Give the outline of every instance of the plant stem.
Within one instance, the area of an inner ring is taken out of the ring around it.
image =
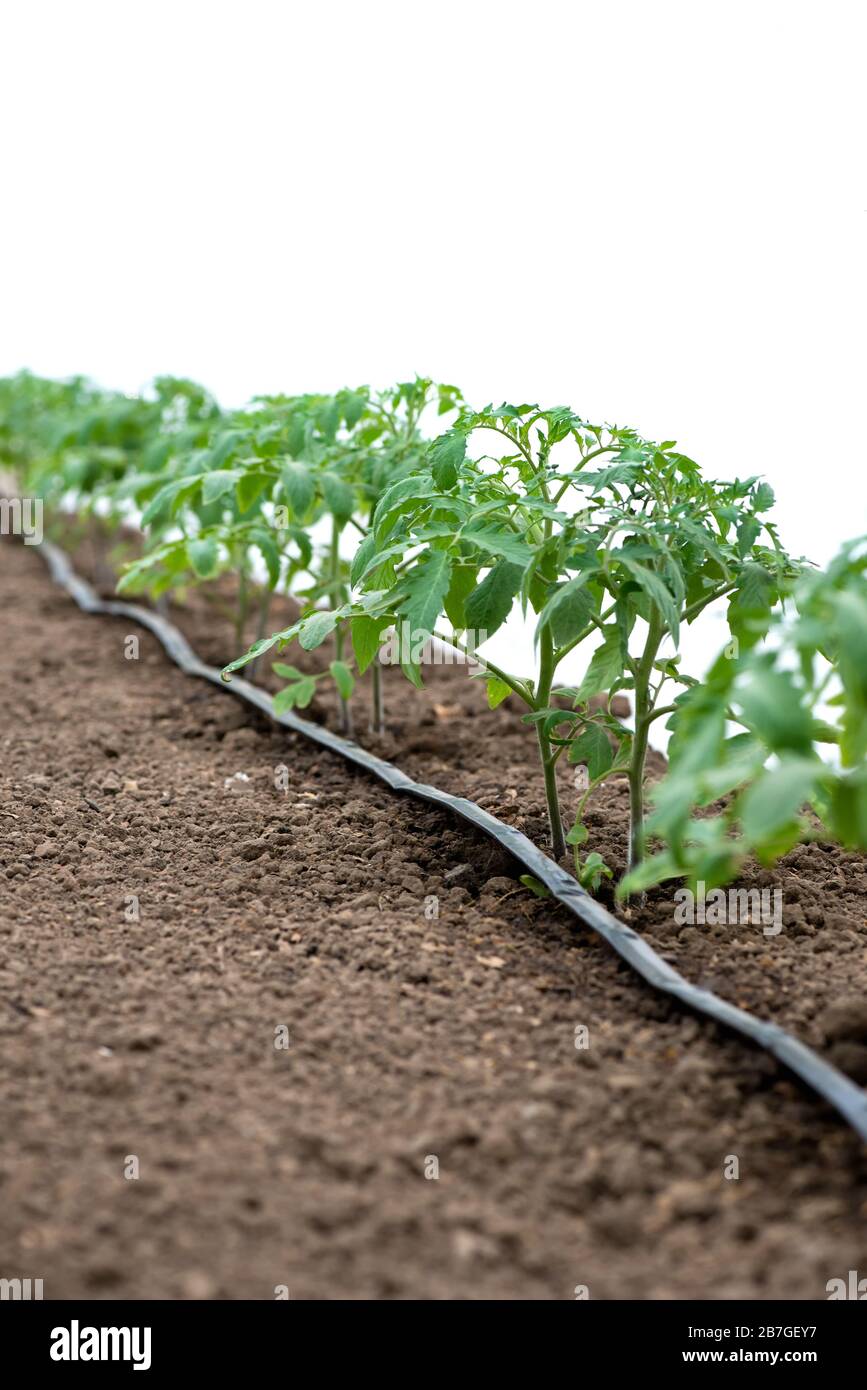
[[[556,776],[556,758],[550,740],[544,731],[542,721],[538,721],[536,727],[545,785],[553,857],[559,861],[566,849]],[[548,705],[554,672],[554,645],[549,626],[545,626],[540,639],[540,668],[535,707],[544,710]]]
[[[565,479],[553,498],[555,504],[559,503],[569,486],[582,486],[580,471],[589,461],[606,453],[615,452],[622,447],[619,443],[612,443],[592,450],[582,457],[579,467],[575,471],[575,476]]]
[[[648,723],[653,722],[659,718],[669,715],[675,712],[679,707],[675,704],[668,705],[654,708],[648,718]]]
[[[562,821],[556,777],[556,764],[550,755],[550,747],[541,730],[541,726],[537,726],[544,779],[553,857],[559,861],[566,851],[566,844]]]
[[[544,778],[553,858],[558,861],[567,853],[557,784],[556,756],[549,737],[543,730],[543,721],[538,721],[536,727]],[[534,710],[544,710],[549,706],[553,681],[557,667],[557,656],[550,624],[546,624],[540,636],[540,653],[539,676],[534,695]],[[550,517],[544,521],[544,538],[548,541],[552,534],[552,522]],[[542,498],[547,504],[549,496],[545,482],[541,480],[540,488]]]
[[[264,588],[260,602],[259,613],[255,637],[255,642],[264,638],[273,592],[270,588]],[[246,678],[251,681],[254,679],[261,657],[256,657],[250,664],[247,671]]]
[[[635,731],[629,770],[629,788],[630,810],[627,872],[631,872],[638,864],[643,854],[644,816],[644,776],[650,724],[652,715],[652,701],[650,691],[650,680],[657,651],[663,637],[663,624],[655,606],[651,613],[647,638],[643,654],[635,669]]]
[[[354,732],[353,719],[349,701],[342,696],[338,694],[341,733],[350,738]],[[335,659],[342,662],[344,649],[344,633],[339,625],[335,631]]]
[[[383,688],[382,668],[377,655],[374,659],[372,667],[372,696],[371,731],[380,734],[385,732],[384,694]]]
[[[235,627],[236,645],[239,650],[243,649],[248,610],[248,583],[246,561],[246,556],[242,555],[239,568],[239,589],[238,602],[235,619]]]
[[[631,872],[641,860],[643,845],[644,800],[643,781],[648,739],[648,726],[644,717],[640,718],[636,712],[636,726],[629,775],[629,837],[627,871]]]
[[[331,604],[336,608],[344,601],[340,580],[340,565],[339,542],[342,528],[335,517],[332,524],[329,571]],[[338,702],[341,732],[350,738],[354,732],[352,715],[348,701],[338,693]],[[335,656],[337,661],[342,661],[344,649],[344,633],[339,623],[335,631]]]

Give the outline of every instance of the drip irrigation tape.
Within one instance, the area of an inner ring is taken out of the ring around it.
[[[202,679],[263,712],[270,720],[307,738],[377,777],[393,790],[444,807],[478,828],[501,846],[550,891],[551,895],[584,924],[602,937],[647,983],[689,1008],[742,1035],[774,1056],[841,1114],[863,1140],[867,1141],[867,1093],[778,1025],[761,1020],[686,980],[649,946],[630,926],[624,924],[581,888],[574,878],[518,830],[504,823],[469,800],[416,781],[394,765],[371,754],[354,743],[291,713],[275,714],[271,695],[236,675],[229,684],[223,680],[218,669],[201,662],[176,626],[156,612],[126,601],[101,599],[87,582],[77,575],[64,552],[46,540],[39,548],[52,577],[86,613],[125,617],[152,631],[172,660],[187,674]]]

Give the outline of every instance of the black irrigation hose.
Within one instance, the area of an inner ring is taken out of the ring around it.
[[[776,1024],[762,1021],[706,990],[693,985],[664,961],[634,930],[617,919],[580,887],[576,880],[518,830],[502,822],[472,802],[413,780],[402,770],[345,739],[291,713],[275,714],[271,695],[237,676],[227,685],[217,669],[200,661],[175,625],[151,610],[120,600],[102,600],[88,583],[76,575],[66,554],[47,540],[39,547],[54,581],[68,592],[84,612],[128,618],[152,631],[174,662],[188,675],[197,676],[259,709],[273,721],[330,750],[385,782],[391,789],[444,807],[477,827],[501,845],[585,925],[599,934],[646,982],[690,1008],[735,1031],[767,1050],[837,1110],[867,1142],[867,1093]]]

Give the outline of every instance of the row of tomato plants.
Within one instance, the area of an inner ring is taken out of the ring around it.
[[[473,410],[457,388],[419,377],[386,390],[262,397],[228,413],[195,382],[161,377],[140,397],[103,391],[84,379],[56,382],[21,373],[0,382],[0,453],[24,493],[45,499],[52,515],[91,516],[110,529],[134,513],[147,535],[146,549],[125,565],[118,591],[163,596],[228,572],[236,577],[238,647],[256,612],[257,639],[225,668],[225,677],[297,642],[308,652],[331,638],[342,729],[351,735],[355,682],[370,673],[374,729],[385,719],[379,650],[396,633],[401,670],[420,688],[426,644],[437,637],[473,655],[491,707],[516,701],[536,741],[547,802],[552,854],[560,860],[570,845],[580,881],[592,889],[611,871],[589,844],[583,809],[598,784],[615,776],[627,779],[630,809],[628,869],[617,890],[623,895],[681,876],[715,888],[735,878],[747,854],[770,864],[803,839],[830,838],[851,847],[867,848],[867,541],[851,540],[824,571],[786,553],[770,514],[774,492],[760,477],[713,480],[672,441],[652,442],[629,428],[591,423],[568,408],[517,404]],[[536,670],[532,678],[503,669],[477,650],[518,607],[535,617]],[[729,637],[702,680],[683,671],[678,649],[682,629],[724,601]],[[279,661],[277,711],[309,705],[319,680]],[[668,768],[646,809],[645,766],[653,727],[664,719],[671,734]],[[556,773],[561,758],[585,770],[579,803],[565,820]],[[290,626],[269,632],[272,596],[279,591],[297,600],[299,616]],[[588,654],[577,686],[558,679],[563,661],[577,649]],[[610,700],[622,690],[632,698],[632,728],[613,715]]]

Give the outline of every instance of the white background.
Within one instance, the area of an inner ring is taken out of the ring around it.
[[[0,374],[26,365],[44,374],[90,373],[105,384],[134,391],[158,371],[196,376],[232,405],[259,391],[327,390],[364,381],[379,386],[417,371],[460,384],[472,403],[516,399],[571,405],[588,417],[632,425],[653,438],[673,438],[717,476],[764,472],[778,491],[777,517],[787,548],[821,562],[867,522],[863,405],[865,374],[865,6],[844,0],[553,4],[547,0],[334,3],[32,0],[2,10],[0,116],[4,147],[0,231]]]

